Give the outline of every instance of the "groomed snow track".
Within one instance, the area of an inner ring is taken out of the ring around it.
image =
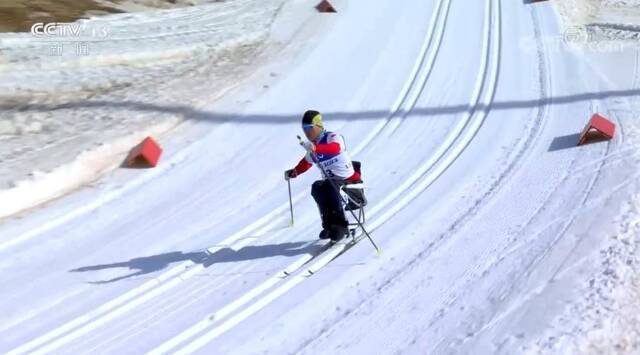
[[[169,149],[158,172],[118,172],[102,180],[100,187],[85,189],[0,226],[0,352],[10,354],[185,353],[371,353],[509,352],[522,344],[516,329],[537,329],[523,320],[528,313],[546,309],[539,297],[567,266],[565,262],[577,244],[584,212],[596,213],[606,198],[637,178],[603,174],[603,166],[619,164],[626,151],[616,149],[624,136],[608,143],[571,150],[565,138],[580,129],[593,108],[607,105],[599,98],[584,98],[595,88],[577,74],[585,72],[582,64],[571,64],[571,54],[546,49],[544,37],[559,32],[555,15],[550,5],[528,6],[520,2],[497,0],[441,0],[371,3],[370,1],[336,1],[340,13],[322,19],[321,31],[292,41],[314,41],[292,66],[281,65],[276,83],[257,94],[252,82],[211,107],[211,120],[197,123],[211,132],[187,148]],[[308,194],[314,173],[293,180],[295,227],[288,227],[288,202],[281,172],[294,164],[303,152],[296,146],[299,114],[309,107],[323,111],[327,127],[342,132],[355,159],[362,161],[368,198],[367,227],[385,252],[378,258],[366,239],[334,261],[340,247],[314,258],[320,250],[317,210]],[[239,106],[242,96],[252,100]]]

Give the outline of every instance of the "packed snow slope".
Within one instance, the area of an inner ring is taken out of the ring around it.
[[[519,1],[481,0],[376,1],[334,1],[340,13],[332,15],[311,14],[281,57],[255,73],[254,79],[216,103],[193,112],[197,127],[210,133],[194,142],[178,137],[163,142],[167,152],[156,170],[120,170],[96,184],[0,226],[0,352],[10,354],[39,353],[235,353],[512,353],[530,349],[568,301],[579,295],[585,276],[592,272],[606,228],[638,174],[636,147],[625,139],[626,122],[615,118],[619,132],[614,140],[575,148],[577,135],[595,109],[606,114],[610,99],[621,105],[636,94],[637,74],[631,66],[628,86],[612,88],[571,48],[548,49],[546,38],[561,35],[556,14],[549,4],[531,6]],[[324,257],[309,259],[320,250],[318,214],[309,192],[317,171],[292,180],[296,224],[290,227],[284,170],[293,166],[303,154],[296,141],[300,114],[311,107],[323,111],[327,128],[343,133],[354,158],[362,162],[368,198],[367,227],[384,251],[378,258],[365,239],[328,265]],[[282,30],[308,2],[292,1],[272,28],[274,42]],[[537,349],[550,350],[555,344],[537,342]]]

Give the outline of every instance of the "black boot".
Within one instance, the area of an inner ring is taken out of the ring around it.
[[[342,210],[331,211],[329,220],[331,225],[329,229],[329,238],[335,242],[340,240],[347,236],[348,232],[348,223],[346,219]]]
[[[330,234],[328,229],[324,229],[320,232],[319,237],[321,239],[328,239],[330,238]]]
[[[330,212],[321,212],[322,228],[323,230],[320,232],[319,237],[321,239],[329,239],[329,232],[331,225]]]
[[[328,235],[332,242],[337,242],[345,238],[348,234],[348,228],[344,226],[336,225],[335,225],[330,228]]]

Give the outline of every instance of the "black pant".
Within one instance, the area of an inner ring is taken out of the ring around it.
[[[345,217],[341,197],[336,189],[339,189],[343,182],[333,180],[333,187],[329,180],[318,180],[312,186],[312,191],[311,193],[318,206],[321,216],[323,229],[328,230],[333,226],[338,227],[348,227],[348,223]]]

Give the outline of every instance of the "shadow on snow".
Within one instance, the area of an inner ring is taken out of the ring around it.
[[[321,244],[305,242],[287,242],[289,243],[263,245],[259,246],[246,246],[239,250],[235,250],[230,248],[224,248],[212,254],[206,251],[191,252],[187,253],[179,252],[173,252],[149,256],[135,258],[128,261],[97,265],[86,266],[71,270],[69,272],[85,272],[121,268],[132,270],[133,272],[125,275],[105,280],[89,282],[93,284],[104,284],[141,276],[160,271],[172,264],[187,261],[191,261],[196,264],[202,264],[205,268],[215,264],[246,261],[281,256],[289,257],[308,253],[312,253],[320,247]]]

